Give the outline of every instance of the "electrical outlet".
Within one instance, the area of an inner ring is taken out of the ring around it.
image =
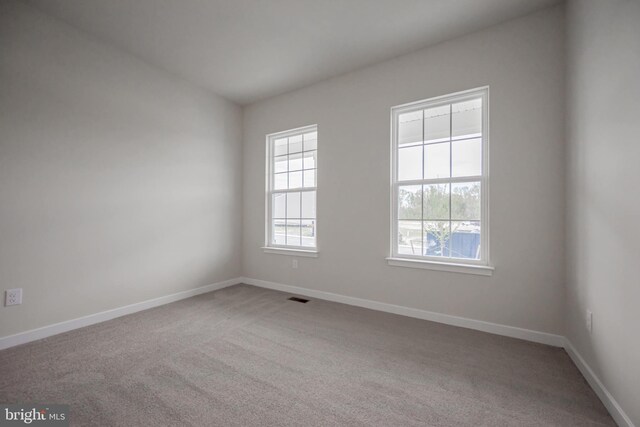
[[[593,313],[589,310],[587,310],[586,313],[586,327],[589,333],[593,332],[592,331],[593,317]]]
[[[292,262],[292,267],[293,269],[297,269],[298,267],[298,261],[297,259],[293,259]]]
[[[22,304],[22,288],[18,288],[14,289],[10,289],[6,290],[5,299],[5,306],[19,305]]]

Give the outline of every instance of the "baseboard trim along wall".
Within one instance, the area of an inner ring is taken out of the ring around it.
[[[205,293],[217,290],[237,284],[242,282],[240,277],[227,280],[197,288],[184,291],[136,303],[113,309],[45,326],[43,327],[0,338],[0,350],[41,339],[80,328],[109,320],[126,315],[156,307]]]
[[[563,336],[531,330],[418,309],[359,298],[245,277],[238,277],[198,288],[184,291],[173,294],[62,322],[0,338],[0,350],[37,340],[134,313],[241,283],[274,290],[391,313],[480,331],[534,342],[564,348],[570,357],[601,400],[619,426],[624,427],[635,427],[633,423],[568,339]]]
[[[241,283],[269,289],[325,300],[401,315],[442,323],[525,340],[564,348],[568,354],[620,427],[635,427],[631,420],[581,356],[566,337],[558,335],[488,322],[422,310],[327,292],[304,288],[256,279],[243,277]]]
[[[250,278],[242,277],[242,283],[275,290],[356,306],[425,320],[482,331],[499,335],[511,337],[563,348],[565,340],[563,336],[515,327],[461,317],[375,301],[310,289]]]
[[[619,427],[635,427],[633,423],[617,402],[576,349],[568,338],[565,338],[565,342],[564,347],[570,357],[587,381],[603,403]]]
[[[0,337],[0,350],[15,346],[112,319],[220,289],[241,283],[341,303],[426,320],[467,328],[559,347],[564,347],[567,340],[563,336],[450,315],[348,296],[245,277],[238,277],[209,285],[168,295],[54,324],[4,337]]]

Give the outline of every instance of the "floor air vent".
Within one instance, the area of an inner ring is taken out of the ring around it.
[[[287,299],[289,300],[302,303],[306,303],[310,300],[301,298],[293,297],[291,297]]]

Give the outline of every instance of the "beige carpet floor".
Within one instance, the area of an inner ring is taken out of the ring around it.
[[[239,285],[27,344],[0,352],[0,402],[70,403],[72,425],[129,426],[441,426],[579,426],[616,425],[563,349],[314,299],[305,304],[286,300],[291,295],[244,285]]]

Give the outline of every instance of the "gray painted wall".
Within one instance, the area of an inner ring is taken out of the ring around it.
[[[640,394],[640,345],[637,340],[640,263],[638,181],[640,94],[640,4],[627,0],[570,0],[568,11],[568,47],[565,43],[563,6],[550,9],[246,107],[243,120],[239,107],[81,33],[14,0],[0,1],[0,281],[4,288],[24,287],[24,305],[0,308],[0,337],[242,275],[293,285],[553,333],[566,334],[633,421],[640,425],[640,413],[634,398]],[[496,273],[491,277],[389,267],[385,262],[389,246],[389,108],[398,104],[485,85],[491,85],[491,254]],[[298,270],[292,270],[289,256],[264,254],[264,135],[312,123],[320,124],[319,259],[300,258]],[[593,311],[593,333],[585,329],[586,310]],[[568,84],[565,89],[565,56],[568,52]]]
[[[564,315],[564,104],[564,8],[560,6],[513,21],[246,107],[244,111],[244,224],[243,273],[248,277],[552,333],[563,333]],[[392,106],[485,85],[491,86],[491,170],[491,257],[496,269],[493,277],[486,277],[388,266],[385,259],[389,254],[389,160],[390,110]],[[319,124],[318,259],[300,258],[298,270],[291,269],[291,257],[264,253],[265,134],[315,123]]]
[[[567,217],[568,291],[567,336],[634,423],[640,426],[640,309],[640,201],[638,194],[640,175],[640,2],[625,0],[576,0],[569,3],[568,16],[568,119],[567,123],[568,157],[568,213]],[[586,310],[593,311],[593,326],[591,335],[586,329]]]
[[[0,308],[0,336],[7,335],[239,276],[241,265],[241,110],[227,101],[195,87],[91,38],[18,2],[0,1],[0,281],[2,288],[24,287],[24,305]]]

